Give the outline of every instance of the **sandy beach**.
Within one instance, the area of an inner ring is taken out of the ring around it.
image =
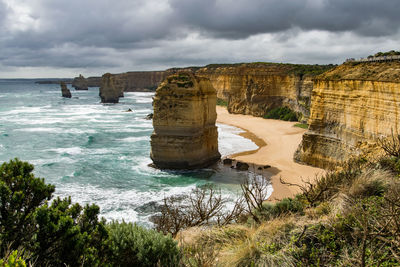
[[[251,164],[262,165],[269,165],[272,167],[266,170],[272,174],[271,182],[274,190],[269,200],[273,201],[292,196],[299,192],[299,188],[286,186],[279,181],[281,176],[284,181],[297,184],[301,184],[303,179],[312,181],[318,173],[323,173],[322,169],[312,167],[296,163],[293,160],[294,153],[301,141],[305,129],[294,127],[295,122],[288,122],[276,120],[265,119],[248,115],[234,114],[229,114],[226,108],[217,106],[217,122],[234,126],[241,128],[248,131],[242,135],[251,139],[259,146],[258,150],[234,154],[230,158]]]

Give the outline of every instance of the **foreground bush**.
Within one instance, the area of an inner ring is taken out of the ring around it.
[[[163,235],[153,230],[149,230],[130,224],[113,222],[107,226],[104,219],[98,219],[100,211],[99,207],[95,205],[87,205],[83,207],[76,203],[72,203],[71,198],[59,199],[61,198],[52,199],[54,186],[46,184],[42,178],[36,178],[32,173],[34,166],[16,159],[1,165],[0,170],[0,259],[0,266],[24,266],[25,262],[37,266],[173,266],[179,259],[179,252],[176,244],[171,237]],[[25,252],[23,259],[17,254],[16,250]],[[48,200],[52,200],[50,205]]]
[[[166,236],[154,230],[148,230],[134,224],[122,222],[123,223],[113,222],[107,226],[109,233],[109,247],[111,254],[111,259],[110,259],[114,266],[175,266],[178,264],[180,257],[180,253],[176,243],[170,236]]]

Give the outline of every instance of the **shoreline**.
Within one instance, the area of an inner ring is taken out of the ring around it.
[[[225,107],[217,106],[217,122],[237,127],[245,131],[240,135],[253,141],[259,147],[256,150],[244,151],[229,155],[229,158],[247,163],[254,166],[263,166],[268,165],[272,167],[261,171],[271,177],[271,183],[274,190],[267,201],[276,201],[284,198],[291,197],[300,192],[299,188],[295,187],[290,187],[281,183],[280,178],[287,182],[294,184],[303,184],[302,179],[308,181],[312,182],[317,175],[324,173],[323,169],[312,167],[294,162],[293,155],[301,141],[302,136],[307,130],[292,126],[298,122],[289,122],[276,120],[266,119],[249,115],[235,114],[229,114]]]

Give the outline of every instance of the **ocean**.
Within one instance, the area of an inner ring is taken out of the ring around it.
[[[152,121],[145,119],[146,115],[152,112],[152,98],[155,93],[139,92],[125,93],[119,104],[101,104],[97,88],[91,88],[87,91],[76,91],[70,88],[72,95],[71,99],[62,98],[59,84],[35,84],[36,80],[14,79],[0,80],[0,164],[16,157],[22,160],[27,161],[35,166],[34,175],[56,186],[55,196],[64,197],[71,196],[72,200],[81,204],[94,203],[101,207],[101,216],[109,220],[124,220],[150,226],[149,218],[154,212],[150,207],[155,203],[161,203],[164,197],[188,193],[195,187],[210,183],[220,188],[223,195],[234,200],[240,190],[239,183],[248,176],[247,172],[239,172],[218,164],[212,167],[193,171],[158,170],[148,166],[150,162],[150,136],[153,130]],[[250,140],[239,136],[241,129],[217,123],[219,135],[219,150],[223,156],[242,151],[253,150],[258,147]],[[124,112],[130,108],[134,112]]]

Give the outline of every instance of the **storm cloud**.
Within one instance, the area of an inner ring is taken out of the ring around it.
[[[17,76],[33,77],[47,73],[49,77],[63,73],[71,75],[81,72],[87,75],[100,74],[104,71],[119,72],[133,70],[153,70],[177,66],[202,65],[209,63],[226,62],[266,61],[304,63],[339,63],[347,57],[365,56],[378,51],[395,49],[400,39],[400,17],[397,13],[400,9],[400,1],[396,0],[232,0],[90,0],[83,1],[73,0],[0,0],[0,77]]]

